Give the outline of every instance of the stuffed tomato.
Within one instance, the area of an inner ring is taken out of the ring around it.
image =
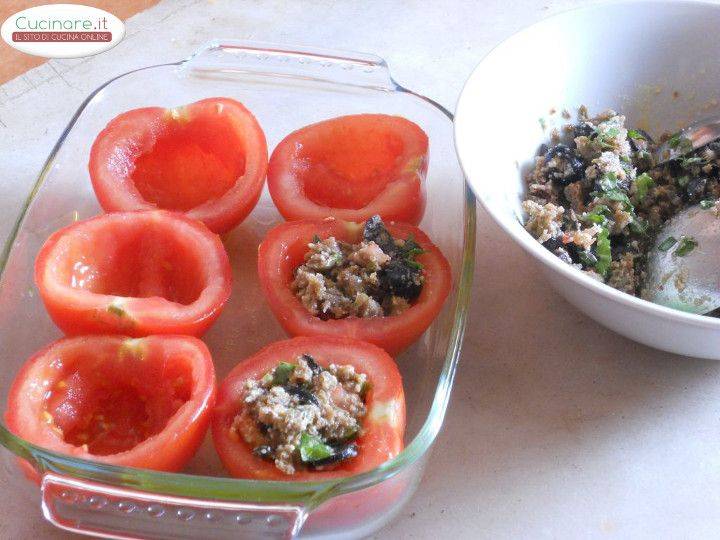
[[[386,224],[376,215],[363,224],[334,220],[286,222],[270,231],[259,248],[258,269],[261,284],[271,309],[279,322],[290,335],[318,336],[323,335],[352,337],[378,345],[391,354],[399,353],[420,337],[439,313],[451,287],[452,279],[449,264],[440,251],[421,230],[408,224],[396,223]]]
[[[400,221],[416,224],[420,222],[425,208],[425,190],[424,185],[428,164],[428,138],[424,131],[414,123],[402,117],[379,114],[358,114],[329,119],[303,128],[288,135],[273,151],[268,168],[268,186],[275,205],[286,220],[336,218],[348,221],[363,221],[376,214],[389,221]]]
[[[373,469],[402,451],[405,422],[405,403],[401,377],[393,358],[376,346],[353,339],[329,337],[300,337],[274,343],[238,364],[221,384],[212,422],[212,434],[216,449],[227,470],[235,477],[256,479],[298,481],[321,480],[349,476]]]
[[[59,340],[40,351],[28,360],[17,375],[9,393],[5,420],[10,431],[32,443],[52,451],[76,457],[118,465],[168,471],[179,471],[195,453],[206,433],[215,397],[215,377],[212,359],[206,346],[196,338],[184,336],[151,336],[144,338],[129,338],[121,336],[84,336]]]
[[[97,137],[91,149],[89,171],[94,189],[101,206],[107,211],[144,210],[158,208],[182,212],[205,223],[211,230],[221,233],[233,228],[250,213],[258,201],[266,176],[268,153],[264,134],[256,119],[240,102],[227,98],[210,98],[186,105],[169,109],[153,107],[132,110],[115,117]]]
[[[107,214],[75,223],[54,233],[41,248],[35,263],[35,280],[44,303],[53,321],[68,335],[109,333],[139,336],[154,334],[178,334],[201,335],[218,316],[231,291],[231,271],[228,258],[220,238],[201,223],[176,213],[156,210],[152,211]]]

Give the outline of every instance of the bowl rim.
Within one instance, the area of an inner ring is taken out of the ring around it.
[[[256,480],[182,473],[172,473],[106,464],[55,453],[28,442],[9,431],[0,416],[0,444],[21,458],[35,465],[42,474],[51,473],[97,482],[106,485],[130,488],[156,495],[240,502],[293,504],[311,511],[327,500],[378,484],[408,470],[414,464],[426,457],[442,426],[459,360],[467,321],[475,262],[476,210],[475,198],[458,166],[458,181],[462,181],[462,238],[462,262],[453,283],[456,292],[454,303],[448,302],[446,309],[451,309],[451,326],[446,349],[437,357],[442,363],[431,404],[422,425],[413,438],[398,455],[370,471],[339,479],[303,482]],[[355,86],[383,93],[395,92],[423,102],[452,122],[453,114],[436,101],[400,85],[392,77],[385,61],[379,57],[362,53],[298,46],[291,46],[244,40],[220,39],[203,44],[189,59],[138,68],[114,77],[100,85],[86,97],[72,116],[52,149],[28,195],[0,253],[0,282],[19,231],[29,208],[52,166],[56,155],[88,104],[103,90],[117,81],[143,71],[158,69],[176,69],[180,73],[199,58],[213,58],[215,53],[226,51],[262,61],[268,54],[283,55],[300,59],[312,69],[344,69],[351,64],[364,74],[371,73],[370,84],[354,84],[348,81],[317,78],[312,80],[344,86]],[[204,72],[221,68],[201,66]],[[264,73],[286,79],[286,74]],[[245,69],[242,74],[253,74],[252,69]],[[307,76],[300,74],[297,79],[308,80]]]
[[[714,330],[720,330],[720,319],[703,315],[692,314],[656,304],[649,301],[620,291],[581,272],[562,261],[546,249],[522,227],[519,231],[506,224],[503,218],[506,214],[495,208],[485,199],[482,191],[473,180],[472,169],[476,168],[471,163],[476,162],[478,153],[472,151],[472,133],[474,126],[465,112],[475,98],[476,88],[483,88],[482,72],[487,60],[499,54],[515,40],[528,32],[563,18],[569,18],[576,14],[602,10],[615,7],[640,5],[661,7],[666,6],[692,6],[691,9],[713,9],[720,12],[720,5],[706,0],[610,0],[567,10],[551,15],[515,32],[499,43],[481,58],[464,84],[457,103],[454,123],[455,147],[461,167],[469,185],[479,202],[496,224],[527,252],[551,270],[580,286],[605,298],[649,315],[692,326]]]

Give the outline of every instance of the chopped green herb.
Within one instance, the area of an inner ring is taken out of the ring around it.
[[[695,165],[700,165],[705,163],[704,159],[698,156],[694,156],[690,157],[684,157],[679,160],[682,167],[687,169]]]
[[[634,208],[631,202],[626,193],[618,189],[614,190],[611,190],[604,193],[605,197],[610,200],[615,201],[626,203],[625,204],[628,210]]]
[[[619,135],[620,131],[617,127],[611,127],[606,130],[602,131],[596,129],[596,135],[595,140],[599,143],[602,148],[607,149],[613,148],[615,146],[610,141]]]
[[[678,247],[675,249],[674,254],[681,257],[686,255],[690,253],[694,248],[698,246],[697,241],[691,237],[682,236],[678,242]]]
[[[686,137],[685,137],[680,134],[676,134],[667,141],[670,148],[674,150],[679,153],[684,154],[692,151],[693,149],[692,141]]]
[[[612,259],[611,252],[611,243],[608,228],[604,227],[598,234],[596,244],[596,255],[597,261],[595,265],[595,270],[604,277],[606,276],[609,270]]]
[[[288,382],[290,377],[294,371],[296,366],[293,364],[285,362],[280,362],[274,371],[272,382],[273,385],[284,385]]]
[[[644,220],[639,217],[633,212],[632,215],[632,221],[628,224],[631,231],[637,234],[643,235],[647,234],[647,232],[649,227],[649,223],[645,220]]]
[[[594,267],[597,263],[597,257],[589,250],[582,250],[578,252],[578,256],[582,264],[586,267]]]
[[[627,132],[628,137],[635,140],[646,140],[645,136],[644,136],[637,130],[633,129],[629,129]]]
[[[653,179],[650,175],[646,173],[641,173],[635,180],[636,195],[638,200],[641,201],[644,199],[650,189],[656,185]]]
[[[599,186],[601,190],[605,192],[613,190],[618,189],[618,182],[616,174],[611,172],[607,172],[599,181]]]
[[[709,209],[713,207],[715,205],[715,201],[711,200],[703,200],[699,203],[701,208],[705,209]]]
[[[677,239],[673,236],[669,236],[658,245],[658,249],[663,252],[667,251],[677,243]]]
[[[604,224],[607,220],[606,214],[610,213],[610,209],[605,205],[600,204],[595,206],[590,212],[586,212],[581,219],[588,222],[599,224]]]
[[[306,433],[301,434],[299,449],[302,462],[311,462],[316,461],[330,457],[333,453],[333,448],[324,443],[320,437]]]

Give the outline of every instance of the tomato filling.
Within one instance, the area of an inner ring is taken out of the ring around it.
[[[150,437],[160,432],[182,405],[190,400],[192,391],[192,370],[188,364],[168,362],[164,357],[144,358],[137,362],[132,355],[126,355],[121,348],[115,358],[96,358],[92,350],[76,351],[58,361],[65,374],[47,391],[43,417],[61,435],[66,443],[80,447],[91,454],[101,456],[114,454],[131,449]]]
[[[390,235],[379,216],[374,216],[364,224],[362,240],[355,244],[338,241],[333,236],[323,239],[316,237],[308,246],[309,250],[304,257],[304,263],[295,269],[292,290],[309,312],[323,319],[339,319],[351,316],[365,318],[398,315],[409,309],[412,303],[420,294],[424,281],[423,266],[414,258],[424,252],[412,238],[396,239]]]
[[[144,199],[166,209],[181,211],[187,211],[211,200],[218,199],[234,186],[245,171],[244,141],[231,119],[223,115],[197,115],[187,119],[184,107],[167,110],[168,121],[163,124],[160,132],[152,142],[138,154],[123,156],[132,170],[130,178]]]
[[[143,220],[138,222],[126,221],[122,227],[100,226],[88,230],[81,234],[67,235],[59,241],[63,243],[60,258],[52,268],[57,281],[73,288],[84,290],[97,294],[125,297],[161,297],[180,304],[190,304],[199,298],[204,286],[204,279],[197,279],[204,274],[202,256],[192,244],[168,229],[169,227]]]
[[[398,169],[403,159],[405,148],[403,140],[398,134],[388,131],[386,127],[363,123],[327,123],[325,128],[303,142],[294,171],[307,198],[319,205],[339,208],[360,209],[372,202],[388,185],[400,176]]]
[[[321,367],[309,354],[303,354],[295,359],[295,363],[281,362],[259,380],[251,378],[244,383],[243,408],[234,419],[230,428],[231,437],[244,439],[252,448],[254,455],[273,462],[277,468],[285,474],[292,475],[298,470],[324,470],[356,457],[360,451],[355,441],[362,431],[362,420],[366,413],[365,396],[369,387],[366,375],[355,371],[354,366],[330,364],[327,368]]]

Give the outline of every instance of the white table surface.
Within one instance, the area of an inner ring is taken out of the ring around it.
[[[381,538],[710,538],[720,535],[720,363],[688,359],[655,351],[612,334],[575,310],[555,294],[536,273],[531,263],[480,210],[473,306],[460,367],[447,417],[419,491],[393,523],[375,536]],[[526,0],[357,2],[351,1],[167,1],[128,20],[125,40],[108,53],[82,60],[54,60],[0,87],[0,239],[5,240],[15,217],[53,143],[84,96],[109,77],[137,67],[184,58],[206,40],[217,36],[322,46],[377,53],[387,59],[397,80],[453,109],[464,80],[478,60],[498,41],[537,19],[587,2]],[[67,538],[42,521],[38,508],[4,490],[0,471],[0,539]]]

